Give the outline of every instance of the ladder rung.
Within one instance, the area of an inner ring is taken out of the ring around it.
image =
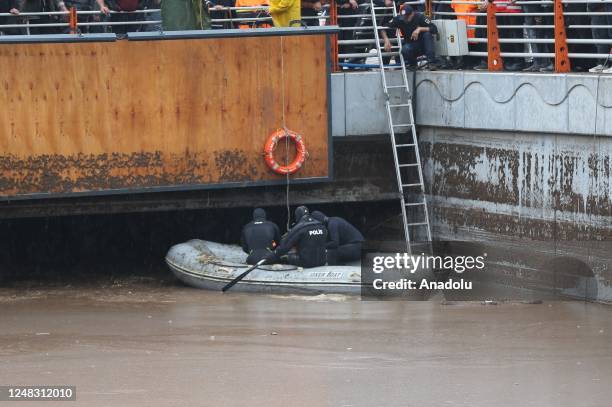
[[[413,147],[416,145],[414,144],[396,144],[396,148],[405,147]]]
[[[404,88],[405,90],[406,86],[404,85],[390,85],[392,86],[387,86],[387,89],[398,88]]]
[[[399,164],[398,167],[412,167],[419,166],[419,164],[417,163],[412,163],[410,164]]]
[[[394,127],[409,127],[413,126],[413,124],[393,124]]]
[[[430,224],[427,222],[420,222],[418,223],[408,223],[405,225],[410,226],[427,226]]]
[[[407,187],[420,186],[423,184],[419,183],[412,183],[410,184],[402,184],[402,187]]]
[[[413,206],[426,205],[426,203],[424,202],[419,202],[417,203],[406,203],[405,206]]]
[[[390,107],[407,107],[411,106],[410,102],[405,104],[389,104]]]

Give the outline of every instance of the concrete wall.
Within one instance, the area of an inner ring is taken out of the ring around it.
[[[575,134],[612,136],[612,77],[604,75],[572,74],[566,75],[468,72],[439,72],[418,72],[416,79],[416,112],[417,124],[431,126],[514,131],[545,132],[560,134]],[[384,97],[378,72],[363,73],[334,74],[332,78],[332,98],[333,132],[334,136],[374,134],[384,134],[388,131],[384,111]],[[400,75],[394,75],[390,83],[400,83]],[[412,75],[408,79],[412,84]]]
[[[612,302],[612,91],[612,77],[588,75],[556,75],[456,72],[425,72],[416,74],[416,114],[435,237],[439,239],[481,241],[490,252],[495,251],[507,260],[500,274],[522,275],[523,279],[540,282],[550,258],[563,259],[554,268],[551,280],[559,279],[558,273],[574,273],[574,260],[593,272],[593,298]],[[333,110],[334,136],[388,133],[379,73],[339,74],[334,79]]]

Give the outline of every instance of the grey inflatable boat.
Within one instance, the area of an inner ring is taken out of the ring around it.
[[[230,290],[236,291],[266,293],[303,294],[337,293],[344,294],[359,294],[361,290],[361,274],[360,265],[334,266],[325,266],[307,269],[289,265],[276,264],[262,266],[250,273]],[[199,240],[192,240],[187,242],[173,246],[166,255],[166,262],[177,278],[188,285],[199,288],[220,291],[222,287],[250,267],[246,263],[246,255],[239,246],[222,244]]]

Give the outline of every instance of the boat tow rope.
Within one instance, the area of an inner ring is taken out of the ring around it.
[[[287,136],[285,139],[286,154],[285,161],[285,166],[289,166],[289,136],[288,138],[289,131],[286,125],[285,108],[286,110],[285,97],[285,81],[284,58],[284,37],[282,36],[280,37],[281,45],[281,87],[282,109],[282,120],[283,128]],[[286,174],[286,202],[287,216],[286,231],[288,232],[290,228],[291,215],[290,214],[290,175],[288,171]]]
[[[213,260],[209,260],[208,263],[209,264],[221,267],[241,269],[242,268],[247,268],[253,266],[246,264],[229,264]],[[277,271],[281,272],[297,270],[299,267],[292,265],[282,265],[287,267],[277,270],[273,269],[269,267],[259,267],[260,269],[268,271]]]

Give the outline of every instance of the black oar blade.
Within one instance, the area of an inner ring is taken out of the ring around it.
[[[252,271],[261,265],[263,265],[266,261],[266,259],[262,259],[257,263],[238,276],[237,277],[222,288],[222,292],[226,292],[228,290],[241,280]]]

